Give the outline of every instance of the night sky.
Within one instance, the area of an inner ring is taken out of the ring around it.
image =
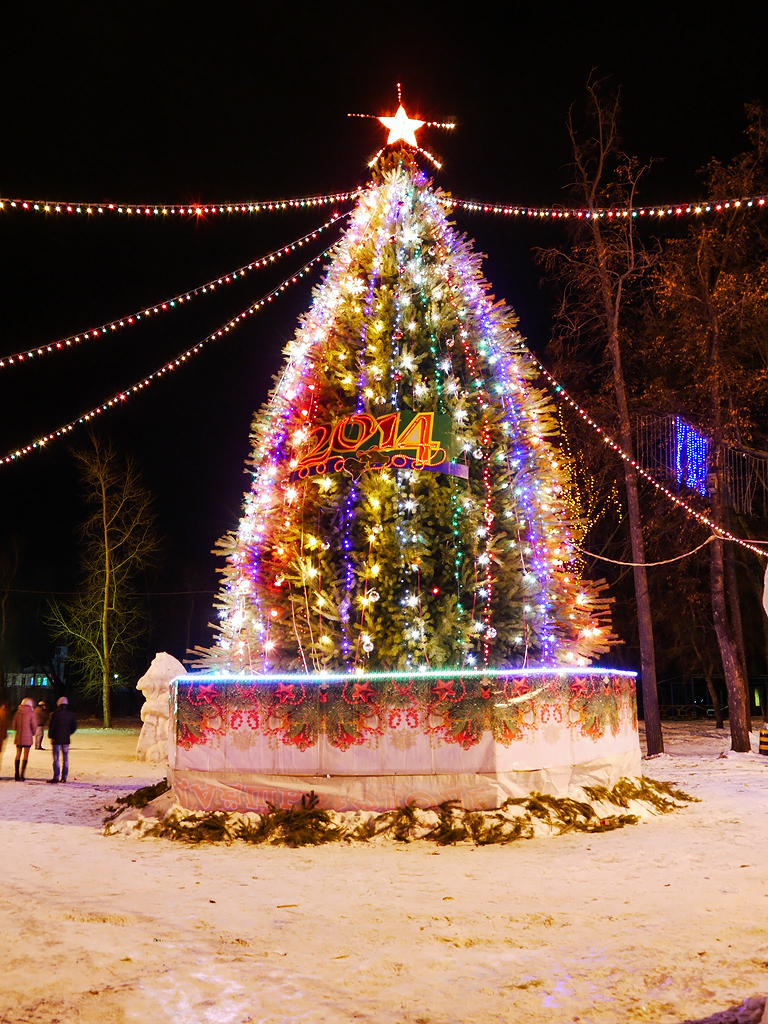
[[[502,15],[488,4],[304,4],[111,2],[107,4],[22,4],[5,16],[0,45],[0,193],[3,197],[124,203],[241,202],[348,190],[367,180],[367,162],[386,138],[377,122],[346,118],[348,112],[394,114],[398,80],[409,115],[458,122],[455,132],[423,131],[421,142],[444,160],[435,181],[461,198],[545,205],[567,201],[569,143],[565,124],[570,106],[579,117],[590,72],[622,90],[624,144],[642,159],[658,158],[640,199],[647,203],[692,199],[702,194],[698,170],[712,157],[727,159],[743,148],[744,102],[768,102],[767,11],[758,4],[728,4],[726,22],[710,20],[701,5],[507,4]],[[313,275],[188,363],[99,420],[99,432],[137,460],[157,501],[164,563],[146,582],[152,594],[215,590],[213,543],[239,519],[250,418],[264,399],[299,314],[308,306]],[[196,219],[51,216],[0,211],[0,355],[56,340],[151,305],[249,262],[321,224],[334,208]],[[0,368],[0,455],[68,422],[157,368],[257,299],[335,237],[329,232],[298,256],[149,322],[26,365]],[[83,514],[70,446],[87,443],[81,427],[64,440],[0,469],[0,541],[7,548],[14,536],[22,552],[16,591],[68,592],[77,584],[77,525]],[[513,304],[532,347],[542,352],[549,334],[549,299],[531,250],[565,238],[557,225],[522,225],[459,211],[455,219],[488,257],[485,270],[496,294]],[[188,644],[208,643],[211,595],[153,597],[151,648],[182,657]],[[37,619],[46,593],[13,593],[6,669],[48,658],[51,645]]]

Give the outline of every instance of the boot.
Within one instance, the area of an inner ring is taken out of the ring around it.
[[[20,759],[15,760],[15,781],[20,781]]]
[[[25,773],[27,765],[27,761],[26,760],[21,764],[20,779],[21,781],[25,781]]]

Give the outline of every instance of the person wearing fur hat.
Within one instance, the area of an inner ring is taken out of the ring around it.
[[[34,701],[30,698],[24,698],[18,708],[13,718],[12,727],[15,732],[16,757],[15,762],[15,781],[25,781],[25,773],[30,749],[34,740],[37,725],[34,708]]]
[[[47,781],[51,783],[66,783],[68,774],[68,754],[71,734],[77,730],[77,722],[74,712],[69,708],[67,697],[63,696],[58,699],[56,708],[51,717],[48,732],[49,739],[52,745],[53,755],[53,778]],[[61,757],[61,779],[59,767],[60,755]]]

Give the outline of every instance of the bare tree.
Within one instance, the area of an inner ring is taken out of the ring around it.
[[[674,325],[678,348],[698,353],[701,371],[688,379],[698,387],[690,387],[694,416],[708,428],[712,451],[709,482],[712,521],[724,532],[728,527],[724,469],[725,444],[738,439],[738,418],[743,420],[747,402],[738,401],[738,386],[762,390],[761,374],[752,366],[750,383],[744,379],[744,369],[732,364],[737,350],[734,336],[743,334],[748,308],[755,294],[746,263],[738,259],[746,255],[727,228],[697,225],[688,238],[669,244],[660,276],[658,294],[663,313]],[[734,751],[750,750],[747,681],[735,572],[725,554],[723,540],[717,539],[710,546],[710,584],[713,622],[718,641],[729,698],[729,721]]]
[[[151,495],[143,485],[135,463],[130,458],[123,462],[110,444],[91,434],[91,450],[75,451],[84,487],[84,497],[90,511],[81,528],[83,585],[73,600],[65,603],[54,602],[49,606],[48,624],[54,636],[69,646],[71,662],[79,669],[84,690],[91,693],[101,692],[104,728],[111,727],[110,690],[131,665],[132,658],[144,631],[145,615],[134,585],[137,576],[154,560],[159,548]]]
[[[660,315],[656,348],[675,393],[675,404],[706,430],[710,443],[709,490],[711,518],[722,533],[730,527],[725,468],[725,446],[743,447],[744,442],[765,448],[767,440],[764,411],[768,392],[768,245],[761,223],[740,199],[763,191],[768,183],[765,170],[768,159],[768,121],[764,109],[748,106],[750,149],[725,165],[713,160],[706,170],[707,188],[713,203],[723,197],[730,199],[716,219],[693,223],[685,237],[669,241],[654,275],[655,299]],[[751,749],[747,673],[735,566],[719,538],[709,546],[712,617],[728,693],[728,710],[733,750],[744,751]],[[675,337],[675,346],[669,346],[668,338]]]
[[[596,81],[589,81],[587,89],[592,137],[580,142],[572,117],[568,117],[575,175],[572,193],[588,215],[579,220],[570,251],[548,250],[540,255],[549,273],[563,287],[563,299],[559,312],[555,349],[579,340],[585,346],[592,345],[591,362],[595,362],[595,349],[610,365],[613,396],[612,411],[621,445],[630,460],[623,463],[633,570],[641,664],[641,681],[648,754],[664,751],[658,700],[652,617],[645,563],[645,549],[628,398],[622,359],[628,289],[642,278],[656,257],[639,242],[632,210],[638,182],[646,168],[639,167],[636,160],[622,151],[618,134],[619,96],[605,100]],[[605,210],[618,215],[601,214]]]

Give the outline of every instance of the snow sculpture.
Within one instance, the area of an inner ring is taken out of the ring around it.
[[[163,652],[156,655],[149,669],[136,685],[145,695],[145,702],[141,710],[141,716],[143,724],[137,745],[136,756],[139,761],[160,762],[166,761],[168,757],[169,727],[169,691],[171,679],[187,673],[182,664],[172,656]]]

